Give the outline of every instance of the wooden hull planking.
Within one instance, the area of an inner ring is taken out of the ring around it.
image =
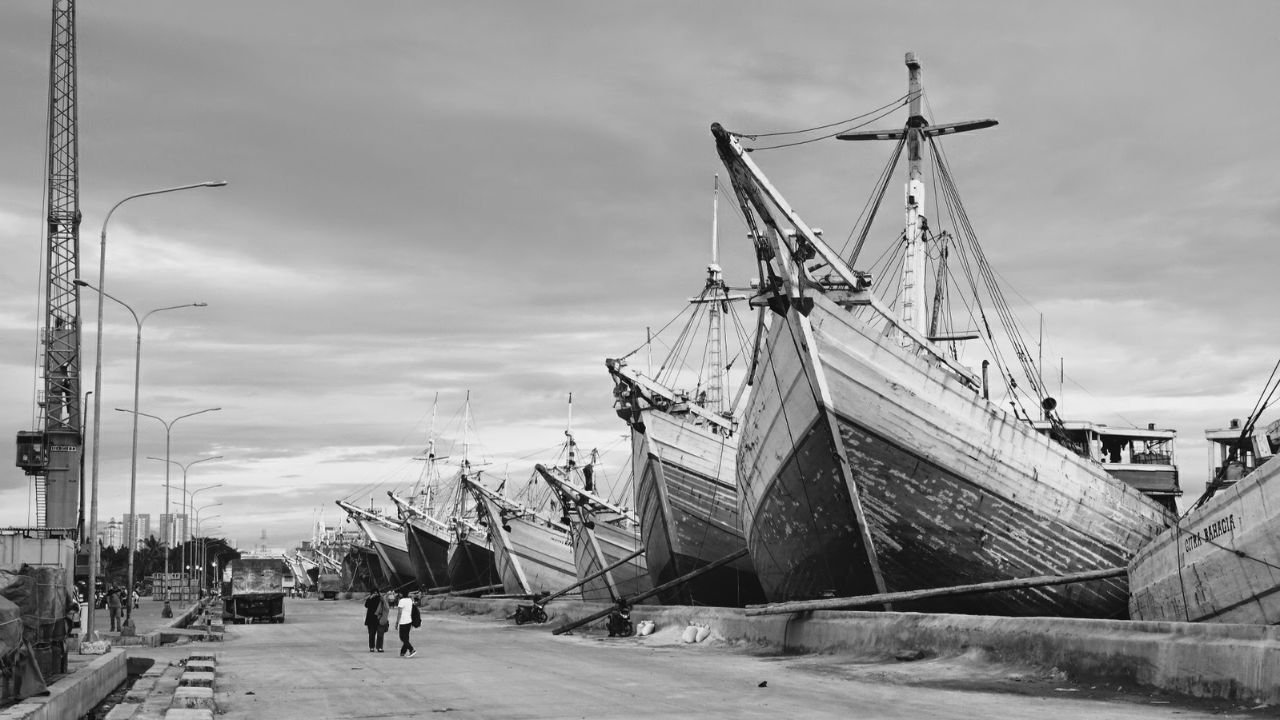
[[[419,587],[424,590],[428,590],[449,585],[448,565],[449,537],[430,521],[416,518],[409,518],[404,521],[404,533],[406,546]]]
[[[637,530],[612,524],[604,519],[602,515],[583,510],[583,514],[595,527],[587,528],[582,518],[575,513],[571,518],[571,533],[574,563],[578,580],[591,576],[640,549],[642,544]],[[586,583],[581,590],[582,599],[589,601],[610,602],[654,588],[646,567],[645,556],[641,554],[622,565]]]
[[[770,602],[901,591],[1123,566],[1170,518],[1159,505],[979,397],[937,359],[915,347],[900,347],[896,334],[874,307],[863,305],[848,311],[819,295],[808,318],[793,310],[771,326],[766,358],[757,369],[750,406],[743,423],[738,460],[742,515],[749,549]],[[1121,578],[1043,588],[935,599],[893,609],[1035,616],[1120,617],[1127,615],[1127,583]]]
[[[1138,620],[1265,624],[1280,624],[1280,464],[1275,457],[1238,482],[1223,489],[1140,550],[1129,565],[1130,615]]]
[[[494,554],[488,543],[470,537],[453,541],[449,549],[448,564],[448,574],[450,581],[450,586],[453,591],[460,591],[480,587],[488,587],[502,582],[495,563]]]
[[[364,519],[356,519],[360,526],[370,540],[373,549],[382,565],[387,582],[397,591],[407,591],[418,583],[402,531],[384,526]]]
[[[566,534],[548,527],[538,520],[521,517],[503,518],[500,509],[491,498],[485,497],[482,503],[488,525],[495,564],[506,593],[526,595],[555,592],[577,582],[573,556]],[[574,592],[567,597],[580,597],[580,593]]]
[[[665,583],[746,547],[740,524],[735,474],[736,441],[653,409],[642,412],[644,432],[632,429],[633,465],[636,470],[636,500],[649,575],[656,586]],[[744,558],[658,595],[661,603],[734,607],[765,600],[750,558]]]

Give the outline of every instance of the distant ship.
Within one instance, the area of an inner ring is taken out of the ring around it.
[[[379,559],[383,575],[382,581],[389,586],[383,589],[393,589],[403,593],[418,588],[418,582],[405,540],[401,522],[373,511],[360,508],[339,499],[338,504],[366,535],[372,549]]]
[[[1174,518],[1165,506],[1109,473],[1085,448],[1071,443],[1013,317],[962,208],[946,159],[936,148],[937,137],[993,125],[995,120],[933,125],[921,113],[920,63],[908,53],[907,126],[896,130],[843,132],[841,140],[896,140],[895,160],[905,151],[908,167],[904,227],[897,250],[902,256],[895,311],[872,293],[872,275],[852,269],[875,214],[874,202],[865,223],[850,232],[850,261],[794,212],[742,145],[743,137],[714,124],[711,131],[742,207],[761,271],[761,292],[752,302],[775,313],[752,370],[750,402],[740,425],[737,468],[742,520],[751,557],[770,602],[857,596],[1124,568],[1137,550]],[[1037,616],[1126,617],[1129,591],[1124,574],[1085,582],[928,599],[892,605],[895,610]],[[951,284],[963,282],[994,302],[969,316],[981,331],[946,328],[947,315],[939,311]],[[962,339],[986,339],[1009,410],[988,399],[992,384],[960,363],[956,349]],[[943,217],[925,218],[922,150],[932,148]],[[892,178],[891,162],[872,197],[881,197]],[[1045,434],[1033,427],[1033,413],[1051,425]],[[996,354],[997,340],[1013,346],[1008,355]],[[926,277],[926,253],[937,272]]]
[[[534,469],[555,493],[562,516],[560,522],[570,528],[570,537],[578,582],[584,583],[580,590],[583,599],[589,601],[612,602],[631,597],[655,587],[646,567],[638,517],[632,512],[598,493],[597,456],[594,450],[586,465],[577,464],[577,446],[571,432],[566,431],[564,462],[555,466],[536,465]]]
[[[736,354],[727,358],[727,334],[755,335],[760,328],[746,328],[730,310],[733,303],[747,298],[732,292],[725,283],[717,259],[716,231],[713,224],[712,259],[702,291],[689,301],[687,321],[674,329],[671,354],[660,362],[658,378],[633,366],[627,358],[609,358],[605,364],[613,380],[616,412],[630,426],[636,501],[648,570],[654,586],[665,584],[746,547],[739,517],[736,471],[737,421],[733,412],[728,365],[753,345],[752,337],[740,337]],[[658,594],[662,604],[740,606],[765,600],[750,557],[744,557]],[[699,367],[689,368],[690,355],[698,357]],[[676,386],[682,381],[688,383],[683,390]]]
[[[552,497],[550,491],[532,476],[511,498],[504,494],[505,480],[497,491],[486,487],[477,475],[461,475],[462,485],[475,500],[480,522],[486,528],[495,566],[506,594],[532,596],[553,593],[576,584],[577,577],[569,536],[569,527],[550,516],[549,505]],[[580,592],[570,592],[567,597],[581,597]]]

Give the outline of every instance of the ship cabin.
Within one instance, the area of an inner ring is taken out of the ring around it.
[[[1144,428],[1112,427],[1104,424],[1080,421],[1062,423],[1061,430],[1065,435],[1066,444],[1080,454],[1100,463],[1109,474],[1133,487],[1162,505],[1171,512],[1177,513],[1176,498],[1182,495],[1174,453],[1175,429],[1157,429],[1153,423]],[[1051,424],[1047,421],[1036,421],[1034,427],[1043,434],[1050,434]]]
[[[1272,456],[1280,446],[1280,421],[1274,422],[1264,430],[1256,429],[1248,436],[1244,436],[1244,427],[1239,419],[1231,419],[1227,428],[1205,430],[1205,437],[1211,443],[1210,461],[1212,465],[1209,478],[1216,479],[1216,487],[1226,487],[1246,476]]]

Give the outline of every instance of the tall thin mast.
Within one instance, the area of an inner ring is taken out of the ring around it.
[[[923,139],[927,138],[985,128],[998,124],[992,119],[932,125],[922,115],[922,96],[921,65],[915,52],[908,52],[904,59],[909,72],[908,119],[905,129],[896,131],[856,131],[837,135],[837,139],[854,141],[875,140],[902,140],[905,134],[908,158],[908,177],[905,189],[905,208],[904,257],[899,289],[901,299],[900,318],[904,324],[914,329],[922,335],[926,334],[928,318],[925,296],[926,289],[924,236],[926,229],[926,220],[922,213],[925,197],[921,152]]]
[[[900,279],[901,321],[921,333],[925,334],[925,281],[922,208],[925,198],[925,189],[922,180],[921,143],[922,135],[921,130],[927,123],[921,112],[921,66],[915,52],[908,52],[905,59],[909,74],[909,112],[906,143],[908,158],[908,178],[905,190],[905,241],[903,267]]]
[[[709,373],[710,379],[705,407],[721,413],[725,412],[724,401],[727,382],[722,355],[725,343],[720,304],[725,294],[722,272],[718,264],[718,173],[714,178],[711,264],[708,267],[707,296],[710,302],[708,320],[709,344],[708,353]]]

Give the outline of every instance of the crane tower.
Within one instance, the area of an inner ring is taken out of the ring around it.
[[[80,209],[79,204],[76,78],[75,0],[53,0],[47,136],[44,312],[40,337],[43,360],[34,430],[17,432],[17,465],[35,479],[38,524],[51,536],[78,536],[82,458],[81,334],[79,289],[74,282],[78,277]]]

